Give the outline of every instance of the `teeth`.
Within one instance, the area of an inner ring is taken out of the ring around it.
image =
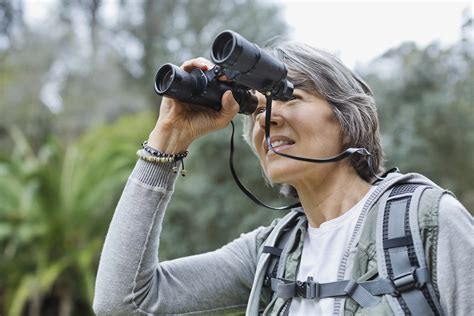
[[[291,144],[291,142],[282,140],[278,140],[280,141],[275,141],[271,143],[272,147],[276,147],[287,144]]]

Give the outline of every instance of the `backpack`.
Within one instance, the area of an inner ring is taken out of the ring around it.
[[[288,254],[295,246],[294,242],[306,220],[304,213],[293,211],[282,220],[278,228],[279,233],[273,236],[273,241],[263,246],[262,255],[267,253],[266,271],[262,286],[271,289],[271,299],[263,314],[287,315],[292,297],[302,297],[306,299],[315,299],[331,297],[347,299],[344,307],[346,314],[354,314],[372,311],[371,314],[390,313],[401,315],[442,315],[438,294],[432,280],[436,273],[427,256],[432,257],[436,247],[430,247],[431,256],[424,248],[425,233],[419,223],[419,216],[435,221],[437,230],[437,209],[441,196],[447,192],[424,184],[398,183],[384,193],[377,203],[367,213],[361,237],[373,241],[368,243],[372,245],[376,266],[367,274],[369,262],[356,259],[354,263],[357,267],[352,279],[340,280],[327,283],[314,282],[310,276],[305,280],[296,280],[283,277]],[[357,245],[359,254],[365,249]]]

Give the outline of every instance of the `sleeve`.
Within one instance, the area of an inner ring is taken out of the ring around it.
[[[474,257],[473,218],[467,211],[459,201],[449,194],[446,194],[441,198],[439,210],[439,230],[437,252],[437,275],[441,306],[446,315],[473,315],[474,290],[473,286],[474,278],[473,262]]]
[[[158,257],[159,238],[165,210],[171,197],[176,176],[171,170],[171,165],[163,164],[158,165],[139,160],[126,185],[116,209],[108,231],[101,256],[97,277],[93,308],[95,313],[101,315],[117,315],[144,314],[162,315],[196,313],[210,314],[215,313],[221,314],[225,311],[236,311],[245,309],[256,269],[257,253],[256,237],[262,228],[242,236],[222,248],[212,252],[159,263]]]

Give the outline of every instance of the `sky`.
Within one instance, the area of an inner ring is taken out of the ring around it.
[[[421,46],[425,46],[434,41],[438,41],[445,46],[459,40],[463,11],[467,8],[473,16],[473,8],[472,1],[464,0],[437,1],[419,0],[367,0],[363,1],[357,0],[260,0],[276,2],[282,6],[283,14],[291,28],[290,33],[291,38],[337,54],[346,64],[353,68],[358,64],[365,64],[389,49],[397,46],[404,41],[413,41]],[[40,20],[47,17],[49,6],[54,0],[27,0],[27,16],[35,20]],[[107,5],[117,0],[103,0]]]
[[[284,6],[285,10],[284,16],[292,29],[290,33],[292,39],[304,42],[336,54],[350,67],[354,67],[358,64],[365,64],[372,59],[405,41],[413,41],[422,47],[436,40],[443,45],[448,45],[460,39],[463,11],[467,8],[472,16],[473,5],[471,1],[427,1],[423,0],[411,1],[400,0],[396,1],[378,0],[357,1],[353,0],[339,1],[341,0],[325,1],[316,0],[310,1],[275,0]]]

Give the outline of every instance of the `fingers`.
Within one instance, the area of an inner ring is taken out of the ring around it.
[[[229,90],[224,93],[222,100],[222,108],[221,112],[225,115],[230,115],[234,116],[240,109],[240,107],[238,103],[234,98],[231,90]]]
[[[186,61],[180,66],[182,69],[188,72],[192,71],[192,69],[197,68],[206,71],[214,67],[215,65],[210,61],[202,57],[197,57],[197,58]],[[224,75],[218,77],[219,80],[224,81],[231,81]]]
[[[227,76],[223,75],[221,77],[220,75],[217,79],[221,81],[231,82],[230,78],[229,80]]]
[[[214,64],[208,60],[202,57],[198,57],[184,62],[181,66],[182,69],[188,72],[192,71],[192,69],[197,68],[201,69],[205,71],[214,67]]]
[[[222,98],[222,108],[219,113],[220,117],[218,118],[220,127],[222,128],[226,127],[229,123],[239,111],[240,107],[236,100],[234,98],[231,91],[229,90],[224,93],[224,94]]]
[[[222,108],[214,119],[216,120],[216,126],[220,128],[225,128],[233,118],[237,114],[240,109],[240,106],[234,98],[230,90],[225,92],[221,100],[222,104]],[[198,57],[184,62],[180,67],[182,69],[190,73],[193,69],[198,68],[204,71],[206,71],[214,67],[214,64],[210,61],[202,57]],[[218,80],[228,81],[227,77],[223,76],[219,76]]]

